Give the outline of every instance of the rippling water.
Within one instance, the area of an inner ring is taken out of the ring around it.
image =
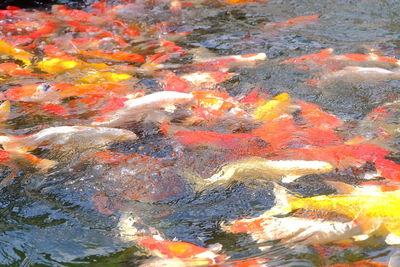
[[[179,166],[190,165],[207,176],[215,169],[203,167],[220,163],[217,152],[210,161],[210,152],[183,150],[175,152],[185,154],[185,159],[177,163],[169,156],[175,147],[161,137],[151,124],[140,126],[139,141],[132,144],[116,144],[113,148],[123,153],[140,153],[160,160],[146,164],[133,161],[135,168],[130,165],[107,166],[93,162],[70,164],[66,163],[43,180],[43,175],[34,174],[26,184],[14,183],[3,189],[0,198],[0,264],[7,266],[135,266],[147,259],[146,253],[134,244],[120,241],[116,227],[122,213],[139,218],[141,224],[154,227],[171,239],[175,238],[203,246],[219,242],[223,245],[223,253],[230,255],[232,260],[256,257],[271,258],[267,266],[324,266],[328,263],[345,262],[372,258],[385,261],[394,249],[374,239],[363,245],[338,250],[326,259],[310,247],[295,249],[269,244],[270,248],[263,250],[246,235],[230,235],[219,228],[221,222],[260,214],[272,206],[274,199],[271,185],[267,183],[247,186],[241,183],[198,193],[191,190],[186,181],[175,171]],[[174,18],[179,32],[195,30],[184,39],[179,41],[180,46],[195,48],[205,47],[219,55],[242,54],[265,52],[269,60],[255,68],[237,69],[240,74],[224,84],[232,96],[249,93],[256,85],[273,95],[287,91],[293,98],[316,103],[347,122],[358,122],[374,108],[399,99],[400,80],[380,81],[339,81],[320,87],[311,87],[303,83],[313,76],[313,71],[301,70],[289,65],[279,64],[282,60],[316,52],[325,48],[333,48],[336,54],[377,52],[382,55],[400,58],[400,6],[398,1],[344,0],[333,1],[271,0],[267,3],[252,3],[241,5],[205,5],[185,9],[181,15]],[[332,189],[320,182],[320,178],[310,175],[288,186],[292,190],[307,196],[330,193]],[[277,30],[268,29],[268,24],[310,14],[320,14],[320,21],[304,26],[295,26]],[[137,18],[154,22],[165,20],[171,16],[167,10],[156,9],[146,14],[136,14]],[[102,193],[117,197],[106,205],[118,211],[111,214],[101,213],[95,208],[94,200],[101,200]],[[21,118],[7,122],[20,129],[32,127]],[[140,193],[143,186],[131,181],[129,176],[140,177],[147,182],[146,192]],[[133,192],[118,191],[124,183],[133,183]],[[398,141],[392,141],[388,146],[394,151],[400,149]],[[42,117],[37,123],[58,124]],[[359,131],[368,131],[375,126],[366,123],[365,128]],[[18,179],[25,177],[27,173],[19,172]],[[152,84],[151,80],[142,79],[141,83]],[[342,181],[348,181],[349,177],[339,177]],[[393,124],[398,124],[399,120],[395,116]],[[38,151],[37,155],[49,153],[45,151]],[[75,155],[66,155],[73,160]]]

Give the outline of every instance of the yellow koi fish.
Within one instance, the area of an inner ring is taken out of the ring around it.
[[[14,58],[20,60],[26,65],[28,66],[31,65],[31,61],[34,55],[28,52],[10,45],[7,43],[1,40],[0,41],[0,53]]]
[[[400,204],[400,190],[384,192],[380,190],[371,190],[371,187],[358,189],[355,188],[351,189],[351,185],[335,182],[337,183],[329,183],[337,189],[340,195],[324,195],[307,198],[301,198],[287,194],[287,190],[281,186],[275,185],[276,206],[264,214],[266,215],[285,214],[289,212],[301,209],[307,210],[324,211],[330,211],[347,216],[349,219],[354,221],[362,227],[362,238],[368,237],[370,233],[385,234],[390,233],[387,237],[386,242],[392,244],[396,244],[400,243],[400,212],[398,208]]]

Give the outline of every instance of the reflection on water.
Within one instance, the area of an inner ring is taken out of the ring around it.
[[[180,105],[176,110],[148,115],[145,122],[130,122],[124,129],[132,130],[139,136],[137,141],[117,142],[100,152],[58,148],[50,151],[45,145],[32,151],[37,156],[57,160],[59,164],[45,173],[26,169],[19,170],[11,185],[3,188],[0,198],[0,263],[5,266],[137,266],[148,261],[149,253],[134,242],[124,242],[117,227],[121,216],[132,216],[144,230],[154,229],[169,240],[181,240],[205,247],[219,242],[223,248],[220,253],[230,257],[226,266],[235,266],[235,261],[253,258],[265,260],[269,266],[328,266],[335,263],[368,260],[387,262],[397,246],[389,246],[378,236],[351,245],[309,246],[283,246],[274,242],[257,243],[245,234],[231,234],[221,230],[220,223],[258,216],[274,205],[273,185],[260,179],[245,183],[234,181],[197,192],[191,179],[208,178],[219,171],[225,162],[233,162],[248,153],[236,139],[213,139],[213,146],[201,143],[190,145],[173,137],[176,132],[187,130],[189,113]],[[381,68],[391,72],[399,71],[396,64],[361,64],[333,59],[329,64],[300,68],[294,64],[282,64],[284,60],[309,54],[319,53],[322,49],[332,48],[336,56],[355,53],[372,54],[400,59],[400,7],[397,1],[322,1],[270,1],[266,3],[252,3],[233,5],[220,1],[189,1],[179,13],[169,10],[167,1],[139,1],[117,11],[119,18],[141,28],[167,21],[160,32],[143,37],[140,41],[130,43],[130,51],[149,55],[157,52],[158,44],[150,43],[160,37],[169,38],[192,53],[173,58],[165,64],[167,69],[178,74],[186,73],[182,66],[197,57],[207,57],[204,47],[214,56],[239,55],[266,52],[267,60],[254,66],[234,66],[229,70],[238,74],[211,88],[216,89],[225,88],[229,95],[241,100],[257,87],[269,97],[287,92],[294,101],[308,101],[319,105],[323,110],[339,117],[344,123],[336,131],[344,141],[358,135],[367,138],[368,142],[392,151],[385,157],[398,163],[399,139],[399,76],[391,75],[375,79],[367,75],[327,77],[332,68],[353,66]],[[70,94],[60,102],[68,107],[69,115],[64,117],[42,111],[35,103],[13,103],[12,112],[4,130],[6,134],[20,135],[34,133],[46,128],[67,125],[83,125],[107,104],[89,93],[84,102],[78,96]],[[314,172],[284,186],[306,197],[335,192],[320,179],[336,180],[356,184],[374,167],[361,164],[363,168],[342,168],[338,165],[339,172],[318,175]],[[262,123],[227,116],[204,124],[195,121],[190,130],[248,134],[260,127]],[[161,89],[160,81],[163,74],[155,74],[147,69],[138,71],[133,67],[119,68],[136,77],[123,84],[128,86],[129,93],[150,93]],[[11,77],[1,84],[2,91],[18,85],[39,82],[39,77]],[[166,137],[154,121],[168,120],[179,126]],[[55,83],[75,82],[80,72],[68,71],[57,76]],[[317,14],[320,18],[302,23],[283,23],[292,18]],[[258,153],[264,153],[267,146],[264,139],[248,141]],[[300,126],[296,133],[298,139],[284,148],[296,149],[303,145],[301,137],[305,132]],[[71,45],[63,42],[65,38],[61,29],[54,37],[65,50],[74,51]],[[116,43],[104,42],[98,46],[106,50]],[[5,178],[12,169],[8,164],[1,175]],[[89,64],[103,62],[104,58],[88,59]],[[18,5],[25,1],[6,1],[2,8],[9,4]],[[296,114],[295,106],[286,107],[285,112]],[[78,1],[56,1],[60,4],[68,3],[75,7]],[[238,145],[240,149],[230,152],[231,146]],[[31,7],[43,7],[40,0]],[[184,37],[174,34],[192,31]],[[286,156],[275,152],[275,158]],[[115,5],[123,1],[110,1]],[[323,81],[313,85],[314,80]],[[217,100],[208,100],[216,105]],[[80,54],[79,59],[88,58]]]

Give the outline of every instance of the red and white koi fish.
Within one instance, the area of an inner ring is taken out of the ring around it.
[[[104,127],[78,126],[62,126],[58,127],[51,127],[40,131],[34,134],[25,136],[0,136],[0,142],[5,150],[23,152],[31,151],[41,146],[45,146],[53,148],[62,148],[66,146],[72,146],[76,149],[80,149],[101,147],[115,141],[121,141],[136,140],[137,136],[132,132],[128,130],[119,129]]]
[[[119,109],[109,113],[104,117],[99,120],[92,123],[92,125],[112,127],[115,126],[119,126],[129,122],[136,121],[140,120],[146,113],[157,110],[162,109],[167,109],[179,104],[187,104],[193,101],[194,97],[192,94],[168,91],[154,93],[137,98],[125,101],[123,106]]]

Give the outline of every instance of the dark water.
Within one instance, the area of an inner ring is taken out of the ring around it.
[[[116,227],[121,214],[129,214],[140,219],[140,223],[157,229],[170,239],[176,238],[202,246],[206,246],[217,242],[223,245],[222,253],[227,254],[234,260],[260,256],[272,259],[267,266],[326,266],[331,263],[348,262],[370,258],[385,261],[396,248],[385,245],[381,240],[372,241],[338,251],[326,259],[309,247],[299,250],[279,246],[263,251],[247,235],[230,235],[221,230],[219,226],[221,222],[260,214],[272,206],[274,199],[270,183],[249,185],[238,183],[200,193],[193,192],[184,180],[167,166],[178,164],[168,157],[173,149],[151,126],[144,125],[140,137],[140,141],[133,144],[117,144],[114,148],[124,153],[139,153],[156,157],[162,163],[154,163],[156,169],[163,170],[157,174],[147,165],[148,170],[136,175],[149,178],[152,190],[160,191],[153,200],[145,195],[134,200],[116,199],[110,206],[118,206],[118,211],[111,215],[99,213],[94,207],[93,199],[101,192],[119,195],[108,188],[119,183],[112,177],[123,177],[129,166],[110,167],[95,163],[85,163],[67,164],[45,178],[39,174],[34,174],[25,185],[17,182],[3,189],[0,198],[0,263],[4,266],[137,266],[147,258],[145,251],[131,243],[124,242],[119,239]],[[399,98],[400,80],[355,82],[351,81],[340,81],[321,87],[310,87],[303,83],[313,75],[313,71],[300,70],[292,66],[279,64],[282,60],[315,52],[325,48],[334,48],[335,54],[358,53],[368,53],[373,49],[383,55],[400,59],[400,6],[398,1],[346,0],[331,1],[271,0],[267,4],[253,3],[242,5],[205,5],[185,9],[179,17],[174,18],[178,31],[195,30],[178,44],[188,48],[206,47],[218,55],[241,54],[264,52],[268,55],[268,60],[256,68],[235,70],[241,74],[224,84],[232,96],[248,93],[257,86],[273,95],[287,91],[293,98],[316,103],[347,122],[358,121],[374,108]],[[291,190],[309,196],[332,192],[316,177],[308,176],[289,186]],[[297,26],[271,31],[264,24],[312,14],[320,14],[320,21],[304,26]],[[80,4],[73,1],[11,1],[3,1],[1,8],[8,4],[43,9],[54,3],[68,3],[75,7]],[[186,151],[177,151],[201,168],[210,155],[205,153]],[[172,17],[168,10],[161,9],[137,16],[152,22]],[[397,142],[390,144],[393,150],[400,149]],[[25,172],[19,172],[19,178],[26,176]]]

